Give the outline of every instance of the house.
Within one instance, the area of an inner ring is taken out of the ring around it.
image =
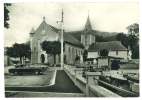
[[[105,49],[108,50],[108,56],[117,57],[115,58],[120,58],[128,60],[130,57],[129,51],[130,52],[127,48],[122,45],[120,41],[110,41],[108,42],[97,42],[91,45],[90,46],[88,49],[88,58],[95,58],[100,57],[100,51]]]
[[[96,65],[98,65],[95,67],[99,68],[102,68],[104,70],[116,70],[120,68],[120,67],[119,63],[121,59],[124,59],[122,58],[109,56],[105,56],[103,57],[99,57],[95,58],[95,59],[97,63]]]

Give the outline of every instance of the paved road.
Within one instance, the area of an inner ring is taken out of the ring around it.
[[[9,91],[11,92],[6,92],[7,95],[5,96],[8,97],[13,98],[18,97],[22,98],[23,97],[33,97],[31,98],[36,97],[84,97],[86,96],[82,93],[62,93],[48,92],[33,92],[29,91],[31,92],[27,91],[17,91],[19,92],[11,91],[13,92]]]
[[[53,90],[57,92],[61,92],[72,93],[81,93],[81,92],[74,84],[63,70],[59,70],[58,72],[57,70],[56,82],[54,86],[53,85]]]
[[[81,92],[74,84],[63,70],[58,70],[57,73],[56,78],[55,85],[47,87],[29,87],[31,88],[27,87],[9,87],[11,88],[6,87],[6,90],[12,90],[15,91],[13,90],[20,91],[33,91],[48,92],[57,92],[72,93],[81,93]]]

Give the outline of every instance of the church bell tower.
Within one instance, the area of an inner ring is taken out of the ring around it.
[[[94,36],[91,24],[89,15],[88,15],[86,23],[83,31],[81,35],[81,43],[84,45],[85,49],[88,49],[91,44],[94,43],[95,43],[95,36]]]

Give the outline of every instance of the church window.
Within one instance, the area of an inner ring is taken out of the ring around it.
[[[68,52],[69,56],[71,53],[71,49],[72,48],[68,47]]]
[[[72,48],[72,53],[74,53],[74,48]]]
[[[76,55],[78,55],[77,52],[77,48],[76,51]]]
[[[85,45],[87,45],[87,35],[85,35]]]
[[[70,52],[70,47],[68,47],[68,51]]]

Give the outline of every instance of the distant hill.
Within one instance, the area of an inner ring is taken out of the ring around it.
[[[96,30],[92,30],[95,32],[92,32],[96,35],[106,37],[116,36],[118,33],[119,32],[104,32]]]
[[[120,34],[116,32],[102,32],[97,30],[93,30],[90,32],[96,36],[96,41],[99,42],[103,41],[101,42],[106,41],[115,41],[116,39],[117,34]],[[74,36],[74,37],[80,41],[81,41],[81,34],[83,34],[83,31],[72,31],[70,32],[65,32],[66,34],[70,34]]]

